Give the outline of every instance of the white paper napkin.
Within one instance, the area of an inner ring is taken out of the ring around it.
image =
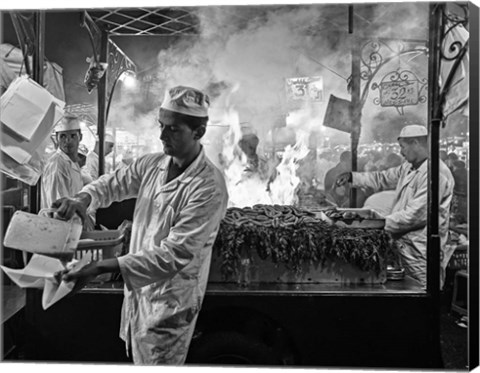
[[[39,289],[43,288],[42,303],[43,310],[47,309],[71,292],[75,285],[76,281],[66,282],[62,280],[59,284],[54,276],[56,273],[65,269],[65,267],[60,260],[38,254],[34,254],[25,268],[21,269],[13,269],[3,266],[0,267],[13,282],[22,288],[35,288]],[[91,254],[89,251],[80,261],[69,263],[73,269],[77,270],[91,262]]]

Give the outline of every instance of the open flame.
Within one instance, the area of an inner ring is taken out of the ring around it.
[[[296,190],[301,181],[296,172],[299,165],[299,161],[305,157],[309,153],[308,142],[308,132],[297,131],[297,142],[294,146],[288,145],[284,150],[281,162],[276,169],[277,174],[276,177],[270,186],[270,192],[271,204],[292,205],[296,203],[298,199],[296,194]]]
[[[229,207],[241,207],[252,206],[256,204],[273,204],[292,205],[297,201],[296,190],[300,182],[300,178],[296,174],[298,162],[308,154],[308,132],[297,131],[298,142],[293,146],[289,145],[282,151],[280,164],[275,167],[271,166],[270,177],[263,177],[257,173],[247,172],[247,159],[237,144],[243,135],[238,114],[232,107],[224,112],[223,121],[229,125],[229,130],[224,136],[222,155],[223,170],[229,194]]]

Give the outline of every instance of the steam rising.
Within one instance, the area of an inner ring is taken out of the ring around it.
[[[266,136],[273,127],[287,124],[285,119],[289,113],[286,102],[285,78],[308,76],[323,76],[325,102],[308,109],[312,115],[303,120],[304,130],[321,130],[327,101],[330,93],[350,100],[346,79],[351,75],[351,48],[353,42],[357,42],[348,31],[348,6],[341,5],[329,5],[266,7],[208,7],[198,8],[198,16],[201,21],[201,29],[198,37],[187,38],[160,52],[158,57],[160,80],[157,90],[162,93],[166,87],[181,84],[208,90],[213,97],[211,120],[215,121],[226,108],[225,101],[228,95],[229,104],[239,111],[239,121],[253,128],[260,138],[261,148],[267,140]],[[378,37],[394,37],[426,39],[427,4],[373,4],[355,7],[354,25],[355,37],[362,34]],[[399,116],[393,108],[372,107],[369,100],[363,111],[365,121],[362,133],[366,142],[371,140],[369,122],[380,111],[390,111],[392,117]],[[328,136],[335,142],[348,143],[349,135],[338,131],[324,128],[322,136]],[[392,70],[406,62],[402,61],[393,66]],[[425,107],[418,107],[413,109],[426,112]],[[378,91],[369,93],[369,96],[378,95]],[[233,94],[232,87],[239,87]]]
[[[305,132],[313,144],[318,147],[349,143],[351,135],[322,126],[329,95],[351,100],[346,81],[351,76],[351,54],[353,43],[359,43],[360,36],[427,40],[428,4],[408,3],[354,4],[353,33],[348,30],[348,6],[343,4],[282,6],[246,6],[242,7],[216,6],[193,8],[200,21],[200,34],[182,38],[158,54],[157,80],[150,86],[150,94],[157,95],[152,101],[152,108],[140,115],[129,108],[135,100],[146,101],[141,94],[123,96],[112,112],[112,120],[122,128],[144,134],[155,130],[155,117],[159,102],[166,88],[176,85],[187,85],[208,91],[212,100],[209,128],[203,142],[211,158],[218,163],[217,156],[224,151],[226,133],[230,137],[228,146],[234,146],[243,132],[255,132],[260,139],[259,156],[274,151],[274,137],[279,127],[286,127],[298,133],[295,141],[299,141],[299,134]],[[379,95],[378,91],[369,91],[362,113],[361,142],[395,139],[401,126],[410,121],[426,121],[426,104],[406,107],[406,116],[400,116],[394,108],[386,108],[373,104],[373,99]],[[290,107],[286,96],[285,79],[289,78],[322,76],[324,102]],[[377,82],[390,71],[412,67],[420,78],[426,78],[426,57],[418,56],[412,60],[410,56],[392,60],[375,78]],[[158,143],[158,132],[148,138]],[[231,123],[232,111],[236,113],[235,123]]]

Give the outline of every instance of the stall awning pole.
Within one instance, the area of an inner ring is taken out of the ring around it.
[[[34,13],[34,22],[35,38],[34,43],[33,66],[32,78],[40,85],[43,86],[44,76],[44,68],[43,70],[44,62],[45,36],[45,11],[38,11]],[[40,210],[41,188],[39,187],[41,184],[41,179],[38,180],[37,185],[30,187],[29,196],[29,200],[30,212],[36,213]]]
[[[429,32],[430,32],[429,45],[430,56],[429,63],[429,82],[430,88],[429,101],[428,126],[430,136],[429,140],[429,150],[430,154],[428,163],[429,187],[428,199],[427,232],[428,237],[427,252],[427,291],[435,298],[439,297],[440,281],[440,247],[439,224],[439,149],[440,129],[442,121],[442,104],[440,100],[440,88],[439,83],[441,57],[440,52],[443,29],[442,16],[444,9],[444,4],[434,3],[429,5],[430,9]]]
[[[431,361],[433,367],[442,367],[440,339],[440,256],[439,215],[439,149],[440,129],[442,118],[442,105],[440,101],[440,88],[439,83],[441,54],[440,54],[443,31],[442,17],[445,5],[437,3],[430,3],[429,8],[429,80],[430,89],[428,99],[428,119],[429,143],[428,178],[429,186],[428,190],[427,235],[427,292],[431,298],[431,325],[434,338],[431,343],[436,352],[433,356],[438,356],[440,361]]]
[[[105,173],[104,143],[106,120],[106,107],[108,79],[109,78],[108,73],[109,69],[107,68],[104,75],[100,80],[97,89],[98,115],[97,132],[99,143],[99,155],[98,153],[99,161],[99,177]],[[108,44],[109,38],[108,31],[102,29],[101,37],[100,62],[104,62],[108,64]]]
[[[352,121],[351,126],[351,154],[352,170],[353,172],[357,171],[357,154],[361,128],[361,111],[362,111],[360,98],[361,88],[361,63],[359,41],[358,37],[353,37],[352,53],[351,98]],[[357,193],[356,188],[351,188],[350,193],[350,207],[355,208],[357,204]],[[349,6],[349,32],[354,34],[353,11],[353,6]]]

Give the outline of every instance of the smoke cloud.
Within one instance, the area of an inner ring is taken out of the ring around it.
[[[315,139],[312,143],[321,146],[328,138],[327,144],[349,144],[351,135],[322,126],[329,95],[351,100],[347,82],[351,74],[351,49],[361,35],[373,40],[377,37],[427,40],[428,4],[408,3],[354,4],[353,33],[349,33],[348,6],[343,4],[272,6],[213,6],[193,8],[200,21],[199,35],[179,38],[169,47],[160,51],[157,58],[156,80],[149,87],[152,107],[141,114],[126,109],[134,103],[145,105],[145,97],[139,94],[124,98],[112,109],[111,120],[123,128],[141,132],[156,131],[155,122],[156,109],[167,87],[182,84],[208,91],[212,99],[210,122],[213,126],[207,132],[206,142],[222,146],[217,137],[233,124],[225,121],[225,111],[234,108],[238,113],[238,119],[242,128],[255,132],[260,138],[259,150],[264,151],[277,127],[286,126],[298,130],[310,132]],[[362,113],[361,142],[367,143],[378,139],[378,129],[391,129],[392,134],[381,134],[388,139],[398,132],[398,126],[391,123],[426,120],[426,104],[405,107],[405,115],[401,117],[395,108],[382,107],[372,102],[379,95],[379,91],[370,89]],[[285,82],[287,78],[320,76],[323,80],[323,101],[292,110],[287,103]],[[426,56],[409,55],[392,61],[379,71],[373,81],[377,82],[390,71],[409,68],[414,70],[419,79],[426,78]],[[157,133],[149,137],[157,139]]]

